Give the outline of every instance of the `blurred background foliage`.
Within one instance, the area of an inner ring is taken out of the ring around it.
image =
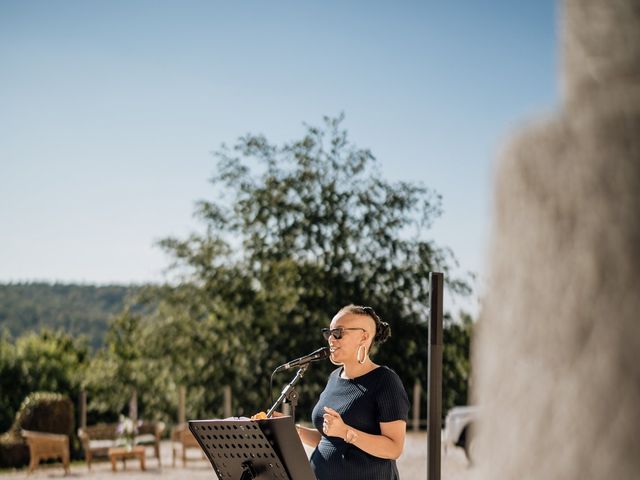
[[[0,431],[6,431],[13,422],[15,415],[24,399],[31,393],[37,391],[47,391],[63,393],[72,398],[78,398],[82,380],[85,376],[89,361],[88,348],[84,339],[75,337],[61,331],[53,331],[45,328],[38,332],[27,332],[12,342],[6,330],[0,336]]]
[[[85,336],[91,348],[96,349],[103,345],[110,317],[122,311],[127,300],[138,291],[140,287],[111,285],[106,286],[36,283],[17,283],[13,284],[0,284],[0,326],[8,330],[9,334],[15,338],[27,331],[36,331],[43,328],[55,330],[63,330],[75,336]],[[142,308],[140,304],[133,308]]]
[[[320,333],[340,307],[350,303],[370,305],[392,326],[392,337],[372,356],[376,362],[390,366],[400,375],[410,396],[417,380],[426,387],[428,335],[429,271],[444,272],[448,295],[469,295],[468,279],[453,276],[457,264],[452,252],[434,243],[427,235],[430,225],[441,213],[441,198],[426,186],[411,182],[388,182],[382,178],[374,154],[351,143],[340,118],[325,118],[321,127],[306,125],[304,137],[279,146],[261,136],[249,134],[216,151],[217,167],[211,181],[211,198],[198,201],[195,212],[203,227],[186,238],[167,237],[158,243],[172,260],[165,285],[93,288],[88,297],[38,293],[62,286],[10,285],[0,288],[0,324],[6,328],[0,340],[0,427],[7,428],[26,393],[37,390],[59,391],[77,399],[80,388],[88,391],[90,422],[114,418],[126,409],[133,388],[137,393],[140,417],[176,419],[179,385],[187,387],[187,418],[217,417],[223,415],[223,386],[232,387],[234,415],[247,415],[270,408],[269,377],[272,370],[285,361],[305,354],[325,344]],[[470,371],[469,352],[473,321],[466,313],[455,319],[447,313],[444,332],[443,409],[466,403]],[[309,370],[299,388],[298,418],[306,421],[333,365],[323,361]],[[85,321],[70,321],[69,306],[78,304],[78,297],[88,306]],[[293,372],[276,376],[276,394]],[[32,315],[22,331],[15,327],[25,315]],[[422,389],[421,410],[426,415],[426,388]],[[63,330],[32,331],[43,324]]]

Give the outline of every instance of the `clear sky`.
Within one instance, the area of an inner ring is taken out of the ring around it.
[[[357,146],[370,148],[380,161],[384,175],[391,180],[420,180],[443,195],[444,214],[433,226],[432,235],[439,244],[453,249],[463,270],[485,275],[485,252],[491,221],[492,174],[497,152],[513,129],[552,110],[558,102],[556,4],[548,0],[520,2],[491,0],[464,2],[414,1],[171,1],[157,0],[61,1],[0,0],[0,282],[45,280],[104,284],[160,281],[168,260],[153,242],[168,235],[184,236],[198,225],[192,217],[194,201],[212,196],[207,179],[214,173],[215,161],[209,152],[247,132],[262,133],[277,143],[300,137],[303,123],[319,124],[323,115],[346,114],[345,125]]]

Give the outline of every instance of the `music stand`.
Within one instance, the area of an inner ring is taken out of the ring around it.
[[[188,422],[191,431],[209,460],[215,472],[220,480],[315,480],[304,449],[295,429],[292,418],[287,416],[260,420],[252,420],[244,418],[201,420],[193,420]]]

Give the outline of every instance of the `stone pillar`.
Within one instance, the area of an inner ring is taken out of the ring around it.
[[[82,390],[80,393],[79,404],[80,402],[80,407],[79,412],[80,410],[79,420],[80,428],[86,428],[87,424],[87,394],[85,390]]]
[[[223,406],[224,417],[227,418],[232,416],[232,392],[230,386],[223,386],[224,397],[224,401]]]
[[[483,408],[476,444],[478,459],[473,478],[562,479],[636,478],[640,469],[640,363],[637,359],[640,349],[640,0],[565,0],[561,16],[563,104],[553,117],[528,127],[507,146],[497,168],[488,293],[481,316],[474,345],[475,399]]]
[[[182,424],[186,423],[186,388],[184,385],[180,385],[178,391],[179,395],[178,396],[178,424]]]
[[[134,422],[137,421],[138,417],[138,410],[137,393],[137,389],[133,386],[129,404],[129,418],[131,418]]]

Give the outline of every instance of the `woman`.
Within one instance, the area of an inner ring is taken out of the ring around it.
[[[375,364],[369,357],[371,346],[384,342],[390,335],[390,327],[386,322],[382,322],[372,308],[350,305],[341,309],[333,318],[329,327],[322,330],[329,344],[332,363],[341,366],[332,372],[326,386],[313,410],[312,417],[315,429],[297,426],[298,434],[304,443],[315,448],[310,461],[317,480],[395,480],[399,478],[395,461],[403,451],[409,405],[407,394],[397,374],[387,367]]]

